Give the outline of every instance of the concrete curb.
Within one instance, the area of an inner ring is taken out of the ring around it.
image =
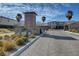
[[[40,35],[29,42],[24,46],[19,49],[15,52],[10,55],[11,56],[19,56],[22,52],[28,48],[37,40],[42,36],[43,36],[44,33]]]
[[[68,31],[64,31],[71,34],[79,35],[79,33],[70,32]]]

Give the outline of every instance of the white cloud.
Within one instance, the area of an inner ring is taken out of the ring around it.
[[[54,18],[59,15],[63,15],[64,13],[64,12],[60,10],[60,6],[59,5],[61,4],[18,4],[20,3],[16,4],[10,4],[12,3],[8,4],[0,4],[0,12],[1,10],[0,15],[4,15],[11,18],[11,17],[14,18],[15,18],[15,17],[17,13],[21,13],[25,11],[35,11],[38,15],[39,16],[44,16],[42,15],[49,17],[50,18]],[[64,4],[61,5],[65,6],[69,6],[70,5]]]
[[[62,3],[61,5],[65,7],[70,7],[72,5],[67,3]]]

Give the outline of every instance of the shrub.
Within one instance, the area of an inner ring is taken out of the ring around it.
[[[3,46],[5,50],[5,51],[9,51],[13,50],[16,46],[14,41],[5,41],[4,44],[4,46]]]
[[[29,37],[28,33],[26,33],[21,36],[28,37]]]
[[[4,29],[0,29],[0,32],[3,33],[10,32],[10,30],[6,29],[2,28]]]
[[[75,29],[71,29],[70,32],[77,32],[79,31]]]
[[[31,33],[30,38],[35,38],[35,36],[36,35],[32,34]]]
[[[0,36],[0,40],[4,39],[2,38],[4,37]]]
[[[3,48],[1,46],[0,48],[0,56],[5,56],[5,52]]]
[[[22,38],[18,38],[17,40],[16,38],[16,44],[19,45],[24,45],[25,43],[23,39]]]
[[[11,35],[11,39],[15,39],[17,36],[18,35],[15,34]]]
[[[14,31],[14,29],[9,28],[6,30],[10,31]]]
[[[3,41],[0,41],[0,47],[3,47]]]
[[[9,35],[5,35],[4,38],[6,40],[7,40],[11,37]]]
[[[22,37],[22,38],[24,41],[25,42],[29,42],[27,37]]]
[[[23,36],[21,35],[17,35],[18,38],[21,38]]]

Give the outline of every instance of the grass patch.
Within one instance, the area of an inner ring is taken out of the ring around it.
[[[10,38],[10,36],[9,35],[5,35],[4,38],[5,40],[9,40]]]
[[[1,56],[5,56],[6,55],[4,49],[5,48],[0,47],[0,54]]]
[[[9,51],[13,50],[16,46],[17,45],[13,42],[15,41],[5,41],[3,45],[3,47],[5,51]]]
[[[0,40],[4,39],[2,38],[4,37],[0,36]]]

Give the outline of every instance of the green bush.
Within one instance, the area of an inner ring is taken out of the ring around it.
[[[25,42],[29,42],[28,38],[26,37],[22,37],[22,38],[24,41]]]
[[[26,33],[22,35],[25,37],[29,37],[28,33]]]
[[[75,29],[71,29],[70,32],[72,32],[79,33],[79,30]]]
[[[19,45],[24,45],[25,43],[23,39],[21,38],[19,38],[16,40],[16,44]]]
[[[5,40],[4,45],[3,47],[5,51],[9,51],[13,50],[16,46],[15,42],[13,41],[6,41]]]
[[[11,35],[11,39],[15,39],[17,36],[18,35],[15,34]]]
[[[4,39],[2,38],[4,37],[0,36],[0,40]]]
[[[0,56],[5,56],[5,52],[3,48],[1,46],[0,48]]]
[[[35,34],[31,34],[30,37],[31,38],[35,38]]]
[[[0,47],[3,47],[3,41],[0,41]]]
[[[11,37],[9,35],[5,35],[4,38],[6,40],[7,40]]]

